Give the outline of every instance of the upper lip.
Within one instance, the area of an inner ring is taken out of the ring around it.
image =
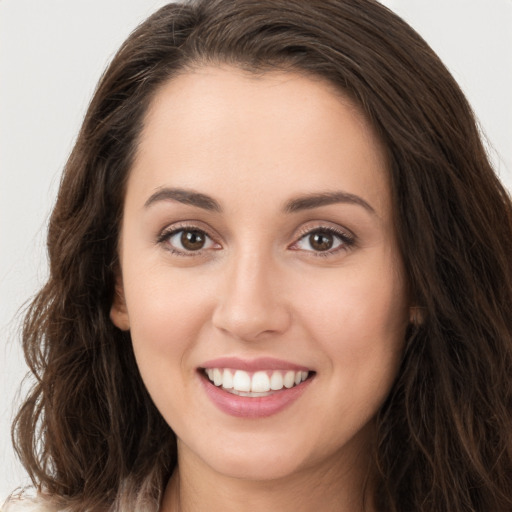
[[[262,370],[282,370],[305,371],[312,371],[311,369],[302,365],[291,362],[270,357],[263,357],[252,359],[244,359],[237,357],[221,357],[204,362],[200,367],[204,369],[213,368],[226,368],[243,370],[249,372],[254,372]]]

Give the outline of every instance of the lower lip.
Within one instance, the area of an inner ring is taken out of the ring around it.
[[[223,412],[229,415],[242,418],[262,418],[274,415],[285,409],[297,400],[311,383],[312,378],[309,378],[300,384],[288,389],[285,388],[270,395],[261,397],[246,397],[237,395],[230,393],[215,385],[205,377],[201,376],[201,380],[207,395],[214,404]]]

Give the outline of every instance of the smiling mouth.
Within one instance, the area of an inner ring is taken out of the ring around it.
[[[248,372],[240,369],[220,368],[203,368],[202,370],[205,376],[211,383],[229,393],[240,396],[247,397],[263,397],[272,395],[284,389],[290,389],[297,386],[312,376],[314,372],[307,371],[279,370],[264,370],[253,372]]]

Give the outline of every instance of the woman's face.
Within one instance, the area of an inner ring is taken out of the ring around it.
[[[372,435],[372,420],[389,391],[399,366],[409,314],[402,266],[393,228],[391,197],[384,150],[358,108],[324,82],[293,73],[268,73],[257,77],[229,67],[204,67],[177,77],[160,88],[148,112],[136,159],[128,181],[120,245],[121,273],[111,315],[116,326],[130,330],[140,374],[156,406],[178,437],[180,461],[215,473],[253,479],[276,479],[301,470],[340,469],[367,455]]]

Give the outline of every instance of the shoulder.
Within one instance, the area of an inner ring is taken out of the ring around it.
[[[1,507],[0,512],[66,512],[54,504],[43,498],[39,497],[11,497]]]

